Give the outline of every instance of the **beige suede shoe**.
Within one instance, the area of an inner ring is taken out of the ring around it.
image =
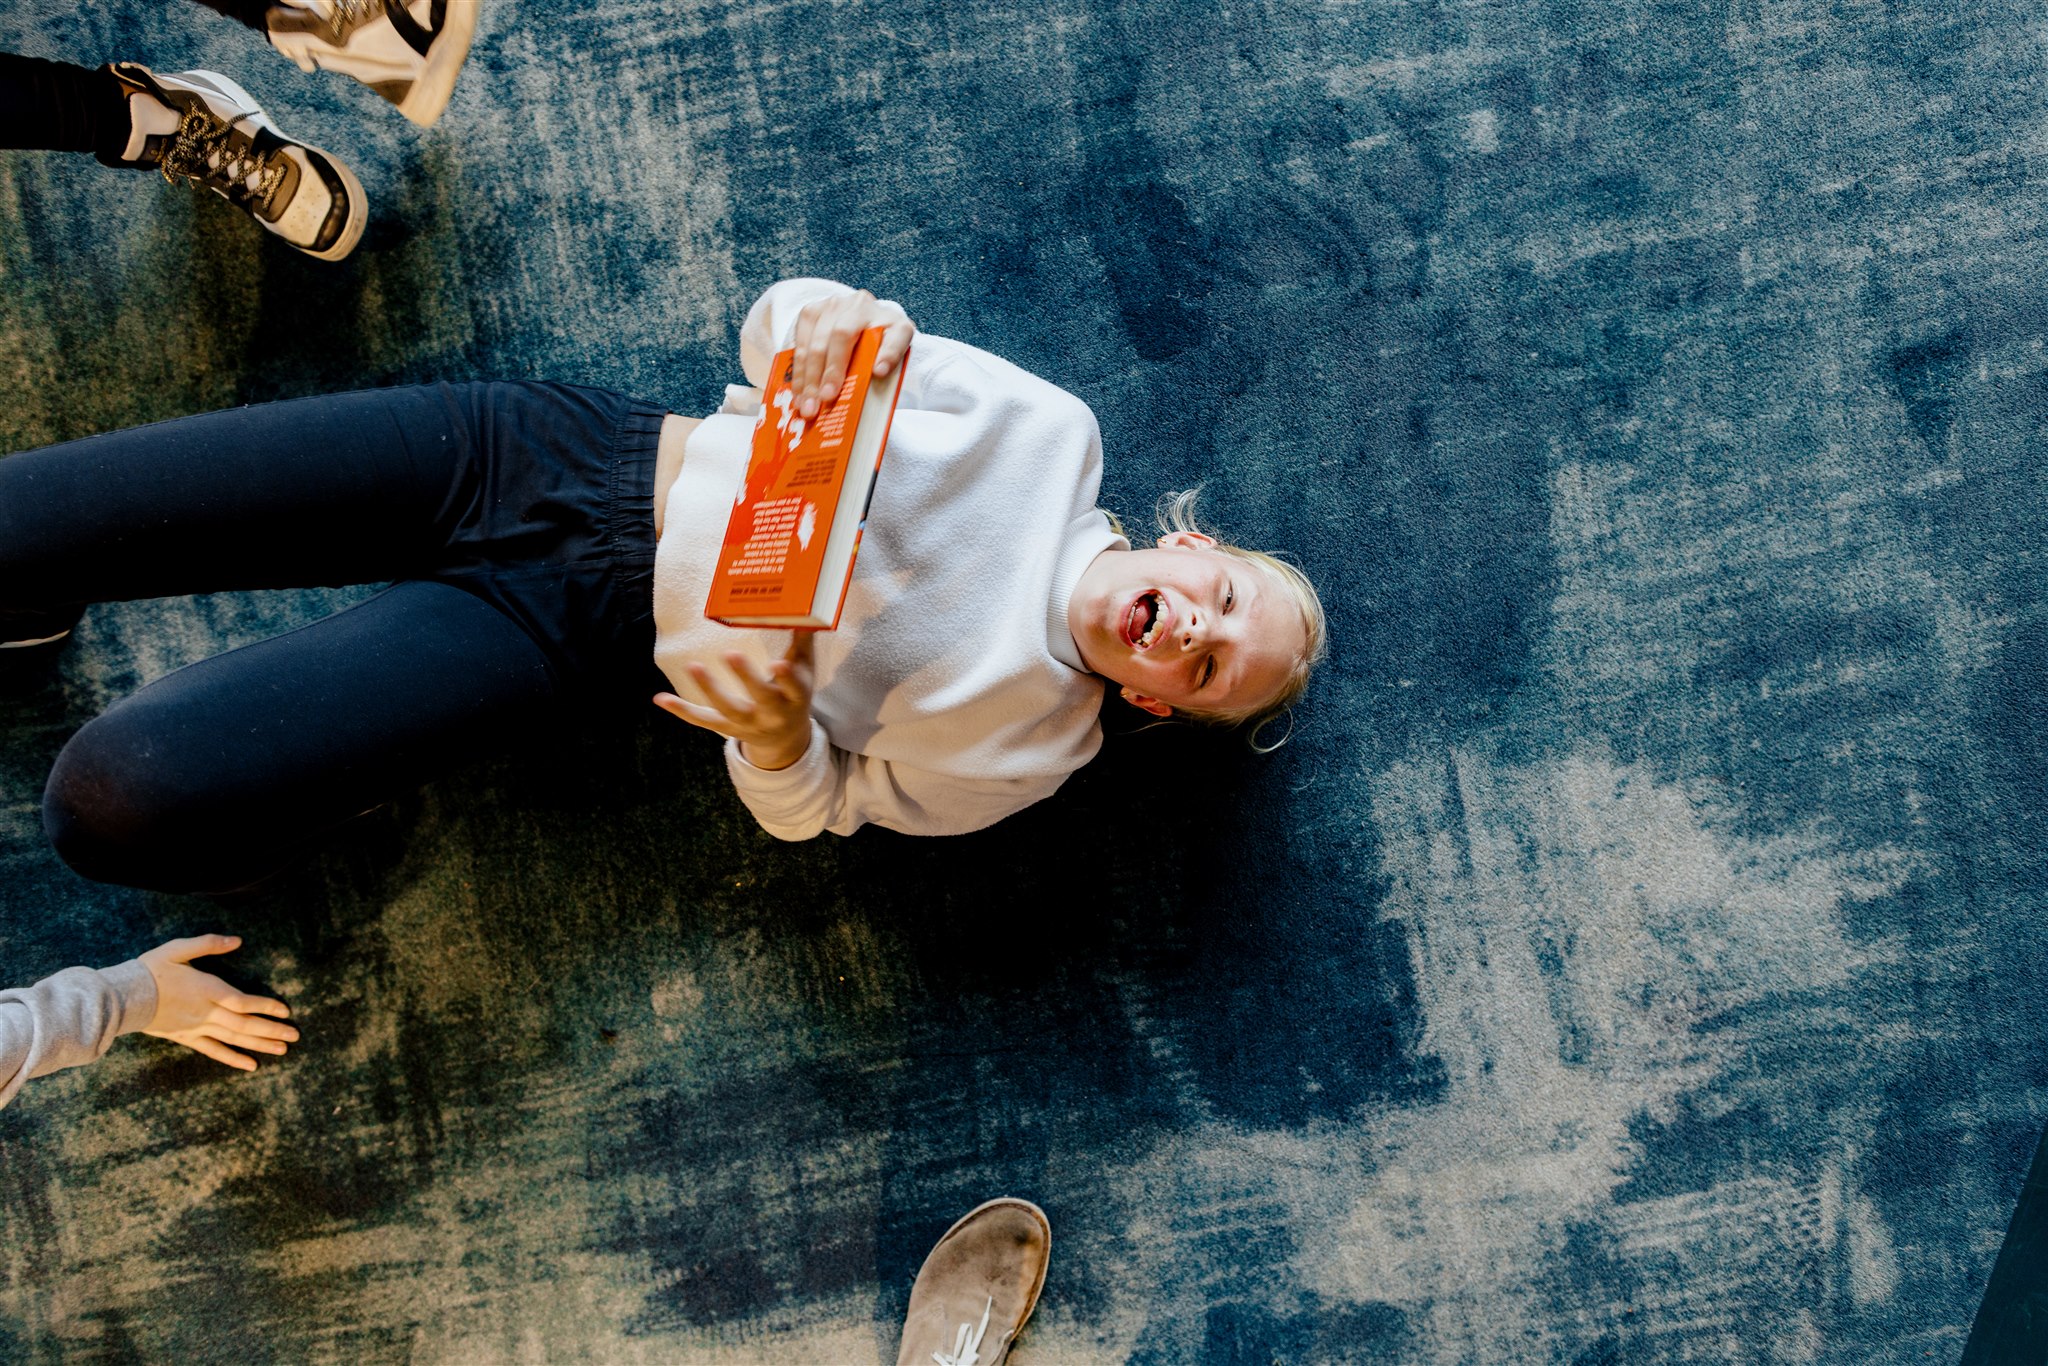
[[[956,1222],[936,1244],[921,1268],[911,1293],[897,1366],[1000,1366],[1034,1308],[1043,1286],[1049,1262],[1050,1228],[1042,1209],[1023,1199],[1003,1198],[984,1203]]]
[[[481,0],[280,0],[267,11],[266,32],[272,46],[309,73],[321,68],[345,74],[374,89],[416,125],[431,126],[446,108],[474,37]]]

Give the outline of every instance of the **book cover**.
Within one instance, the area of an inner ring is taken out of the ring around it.
[[[808,421],[797,413],[790,383],[795,351],[787,349],[774,356],[754,431],[749,464],[727,528],[704,614],[725,624],[800,629],[832,629],[838,622],[908,356],[878,383],[872,371],[885,329],[878,326],[865,331],[856,343],[841,390]]]

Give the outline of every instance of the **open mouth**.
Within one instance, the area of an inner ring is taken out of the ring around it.
[[[1155,590],[1146,590],[1127,609],[1123,625],[1123,635],[1126,644],[1138,650],[1148,650],[1164,631],[1169,614],[1163,595]]]

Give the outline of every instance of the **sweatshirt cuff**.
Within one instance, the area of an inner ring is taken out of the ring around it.
[[[155,980],[148,968],[136,958],[116,966],[99,970],[100,977],[113,991],[118,1003],[117,1036],[138,1032],[148,1027],[155,1015],[158,1001]]]

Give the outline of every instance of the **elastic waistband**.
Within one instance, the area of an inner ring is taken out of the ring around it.
[[[667,410],[636,400],[627,400],[615,428],[607,502],[607,548],[625,562],[652,564],[655,551],[655,537],[653,499],[661,431]]]

